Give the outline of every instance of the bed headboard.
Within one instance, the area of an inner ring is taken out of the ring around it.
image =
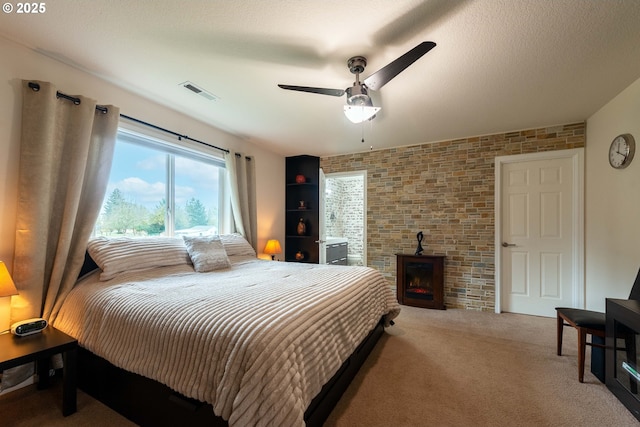
[[[78,278],[80,278],[89,273],[99,268],[98,266],[95,262],[91,257],[88,252],[85,252],[85,259],[80,272]]]

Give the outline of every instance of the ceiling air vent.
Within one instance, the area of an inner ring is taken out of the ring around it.
[[[210,101],[215,101],[219,99],[220,98],[189,81],[188,81],[181,83],[181,87],[182,86],[187,89],[198,95],[203,97]]]

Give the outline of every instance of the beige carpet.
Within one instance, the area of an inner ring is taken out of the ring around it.
[[[577,379],[576,333],[571,327],[565,330],[565,353],[561,358],[555,355],[555,319],[509,314],[498,314],[459,310],[429,310],[404,306],[395,326],[387,331],[327,421],[326,426],[348,427],[405,426],[634,426],[640,425],[624,406],[587,370],[583,385]],[[61,399],[59,387],[43,392],[31,387],[0,397],[0,425],[9,427],[72,426],[132,426],[129,422],[80,391],[78,398],[78,412],[67,418],[61,416]]]
[[[136,427],[134,424],[78,389],[77,412],[67,417],[62,416],[62,398],[61,379],[53,386],[46,390],[38,391],[35,384],[4,395],[0,397],[0,426],[7,427]]]
[[[574,329],[566,327],[562,358],[556,355],[556,319],[510,314],[499,314],[461,310],[436,311],[404,306],[395,326],[389,329],[327,421],[326,426],[616,426],[638,426],[637,421],[617,399],[589,372],[585,374],[585,384],[577,381],[577,337]]]

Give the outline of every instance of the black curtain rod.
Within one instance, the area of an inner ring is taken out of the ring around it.
[[[185,139],[194,142],[225,152],[229,153],[229,150],[206,143],[201,141],[158,126],[120,113],[120,117],[121,117],[135,122],[175,136],[180,140]],[[56,96],[70,101],[77,105],[81,103],[80,99],[57,91]],[[35,82],[29,82],[28,86],[36,92],[40,90],[40,85]],[[96,105],[96,110],[106,114],[108,112],[108,108],[100,105]],[[236,153],[236,157],[241,157],[241,155]],[[250,161],[250,156],[246,158]]]
[[[180,140],[185,139],[191,141],[222,151],[229,153],[230,151],[226,149],[212,145],[202,141],[191,138],[186,135],[183,135],[178,133],[138,119],[122,114],[120,114],[120,117],[127,119],[146,126],[176,136]],[[235,155],[239,156],[238,154]]]

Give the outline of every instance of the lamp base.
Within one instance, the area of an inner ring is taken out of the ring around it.
[[[0,332],[10,330],[11,324],[10,320],[11,306],[11,296],[7,297],[0,297]]]

